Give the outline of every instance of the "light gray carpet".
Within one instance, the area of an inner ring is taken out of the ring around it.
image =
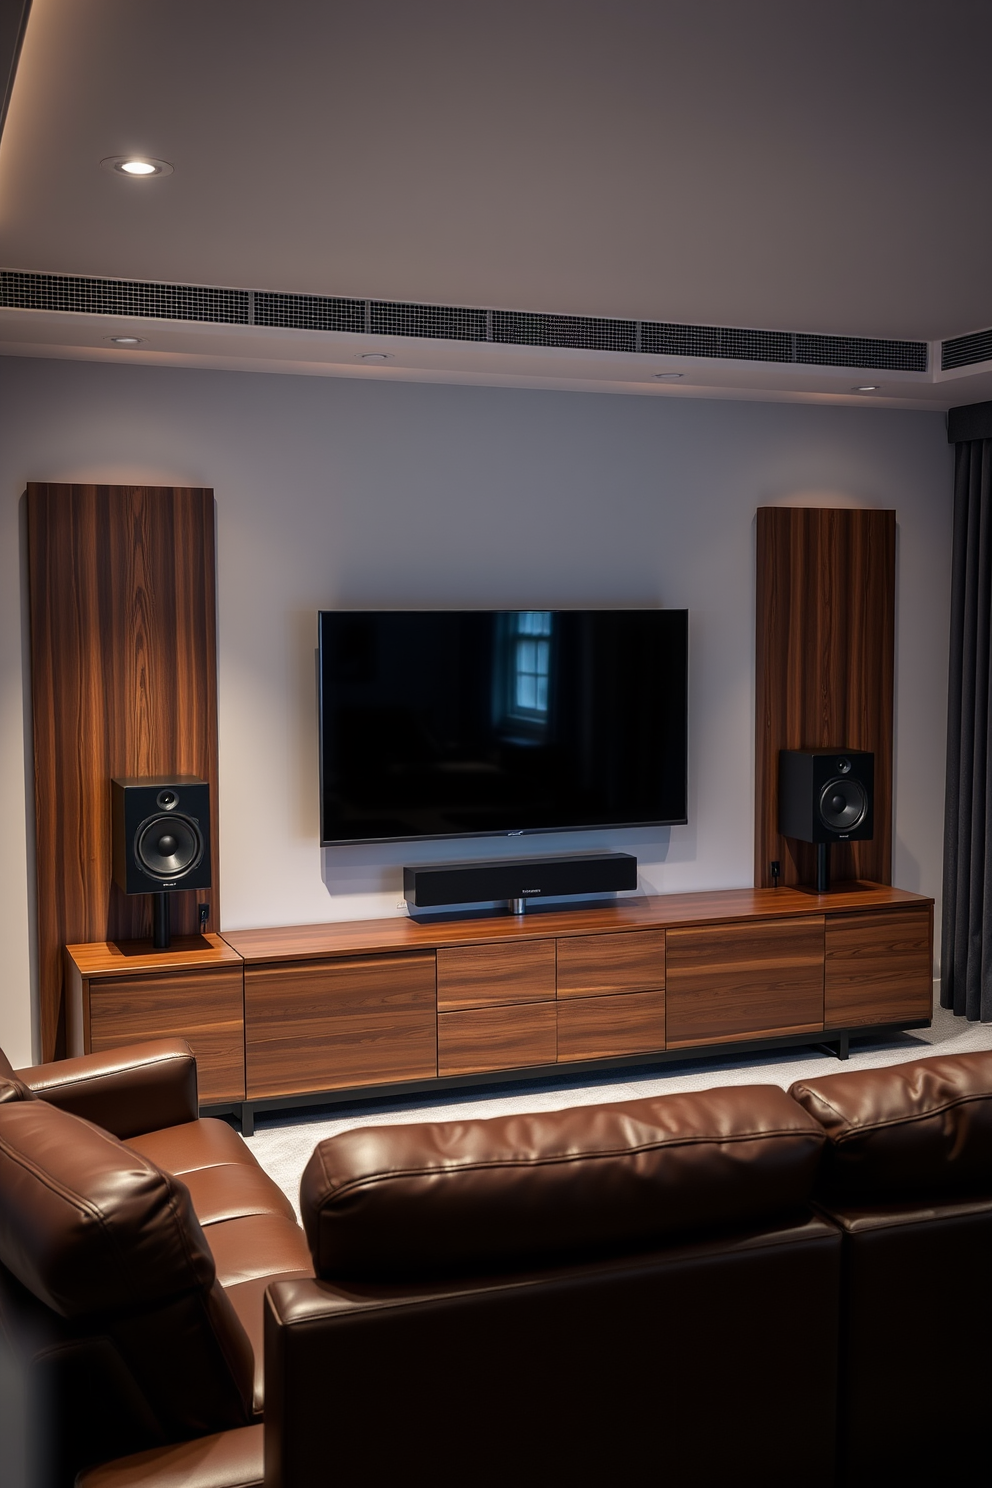
[[[797,1079],[894,1064],[930,1055],[992,1049],[992,1024],[970,1023],[937,1006],[931,1028],[898,1034],[885,1039],[865,1039],[852,1043],[849,1061],[842,1063],[828,1053],[807,1046],[745,1059],[696,1058],[651,1068],[630,1068],[594,1079],[558,1077],[552,1080],[438,1094],[427,1103],[411,1098],[372,1100],[353,1105],[278,1112],[258,1116],[255,1136],[246,1139],[261,1164],[296,1205],[302,1171],[317,1142],[346,1129],[363,1126],[503,1115],[516,1111],[535,1112],[734,1084],[776,1084],[786,1088]]]

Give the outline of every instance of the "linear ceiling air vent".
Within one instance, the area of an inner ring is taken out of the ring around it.
[[[451,306],[443,306],[303,294],[176,285],[0,270],[0,307],[218,323],[430,339],[447,339],[515,345],[846,367],[880,370],[927,371],[927,342],[901,341]],[[949,364],[946,348],[992,335],[988,332],[945,345],[945,366],[984,359],[979,355]]]
[[[661,355],[692,356],[785,362],[793,362],[793,337],[788,333],[648,322],[641,323],[641,351]]]
[[[971,365],[992,359],[992,329],[973,333],[942,342],[941,370],[948,370]]]
[[[250,324],[299,329],[362,333],[365,329],[365,301],[341,298],[257,291],[252,296],[254,313]]]
[[[90,314],[105,314],[238,324],[251,324],[251,293],[241,290],[31,273],[0,270],[0,304],[8,307]]]
[[[507,311],[492,311],[492,339],[495,343],[628,352],[636,351],[636,322],[592,317]]]
[[[797,334],[795,359],[798,363],[879,370],[926,371],[928,342],[911,342],[882,339],[860,338],[812,334]]]
[[[376,301],[370,301],[367,329],[374,334],[388,334],[423,338],[486,341],[486,310]]]

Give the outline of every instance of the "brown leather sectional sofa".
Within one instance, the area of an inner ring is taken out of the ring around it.
[[[0,1311],[14,1430],[4,1450],[30,1488],[69,1485],[78,1468],[80,1488],[309,1488],[321,1484],[625,1484],[649,1475],[678,1487],[987,1482],[982,1437],[992,1386],[988,1265],[992,1252],[992,1053],[940,1058],[778,1087],[752,1085],[505,1119],[356,1129],[318,1145],[301,1185],[306,1240],[288,1205],[228,1126],[196,1115],[195,1068],[185,1045],[160,1043],[0,1076]]]

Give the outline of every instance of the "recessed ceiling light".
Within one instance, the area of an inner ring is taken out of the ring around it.
[[[385,352],[370,352],[358,354],[358,359],[365,362],[376,363],[384,362],[393,359],[393,355]]]
[[[117,335],[104,338],[109,342],[115,345],[125,347],[131,347],[143,344],[145,338],[135,336],[121,335]]]
[[[862,385],[852,388],[852,391],[860,392],[863,393],[880,390],[881,385],[875,384],[869,384],[867,385]]]
[[[165,176],[173,173],[174,167],[169,163],[163,160],[135,155],[122,155],[104,158],[100,163],[104,169],[136,179]]]
[[[673,381],[681,379],[684,375],[680,372],[660,372],[653,374],[655,380],[664,381]]]

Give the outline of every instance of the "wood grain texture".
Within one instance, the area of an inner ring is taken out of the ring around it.
[[[617,1057],[637,1053],[663,1050],[666,1046],[665,991],[642,991],[609,996],[572,997],[558,1003],[558,1061]]]
[[[555,1000],[555,940],[538,940],[444,948],[437,950],[437,1005],[439,1012],[491,1005]]]
[[[42,1058],[65,1051],[61,948],[65,945],[151,936],[151,904],[148,896],[124,896],[112,882],[110,779],[116,775],[191,774],[211,784],[212,890],[170,894],[173,929],[180,935],[197,930],[196,902],[216,903],[218,877],[214,501],[208,489],[31,484],[26,491],[35,787],[39,991]]]
[[[249,964],[433,948],[444,946],[505,943],[540,938],[714,923],[752,918],[797,918],[817,913],[930,904],[930,900],[898,888],[862,883],[839,885],[825,897],[796,890],[751,888],[629,898],[605,908],[538,912],[525,915],[419,924],[405,917],[244,930],[224,932],[224,938]]]
[[[649,930],[571,937],[563,936],[558,941],[557,993],[559,1000],[665,988],[665,930]]]
[[[196,1057],[199,1099],[203,1102],[244,1099],[245,1091],[242,969],[227,967],[216,970],[163,971],[142,977],[96,978],[89,982],[89,1037],[86,1051],[99,1052],[151,1038],[182,1037],[188,1041]]]
[[[236,968],[240,977],[241,958],[220,936],[210,933],[203,936],[175,937],[168,951],[150,951],[147,942],[101,942],[85,945],[69,945],[65,949],[66,1052],[73,1056],[91,1049],[90,1013],[90,987],[92,979],[113,976],[119,984],[129,978],[150,978],[162,972],[199,969]],[[243,1068],[243,1027],[240,1021],[238,1028],[231,1031],[231,1058]]]
[[[932,972],[932,909],[917,909],[908,911],[858,915],[841,915],[827,919],[825,942],[824,1021],[826,1028],[928,1019],[932,1016],[933,989]]]
[[[432,952],[391,957],[372,957],[245,967],[246,1082],[248,1099],[430,1077],[437,1075],[435,965]]]
[[[668,931],[666,999],[667,1045],[671,1048],[817,1030],[823,1026],[824,917],[814,915],[804,919]]]
[[[104,975],[125,976],[143,976],[156,971],[241,964],[243,958],[220,936],[209,932],[205,935],[174,936],[169,950],[156,951],[145,941],[97,942],[90,944],[66,946],[65,953],[83,976],[92,977]]]
[[[756,773],[755,884],[771,885],[770,862],[781,862],[783,886],[815,881],[816,847],[781,837],[777,831],[779,750],[840,747],[874,751],[874,840],[831,845],[831,875],[838,879],[865,879],[888,885],[891,881],[895,511],[770,507],[757,511],[756,640]]]
[[[438,1076],[449,1076],[556,1063],[557,1050],[556,1031],[556,1004],[548,1002],[482,1008],[438,1014]]]

